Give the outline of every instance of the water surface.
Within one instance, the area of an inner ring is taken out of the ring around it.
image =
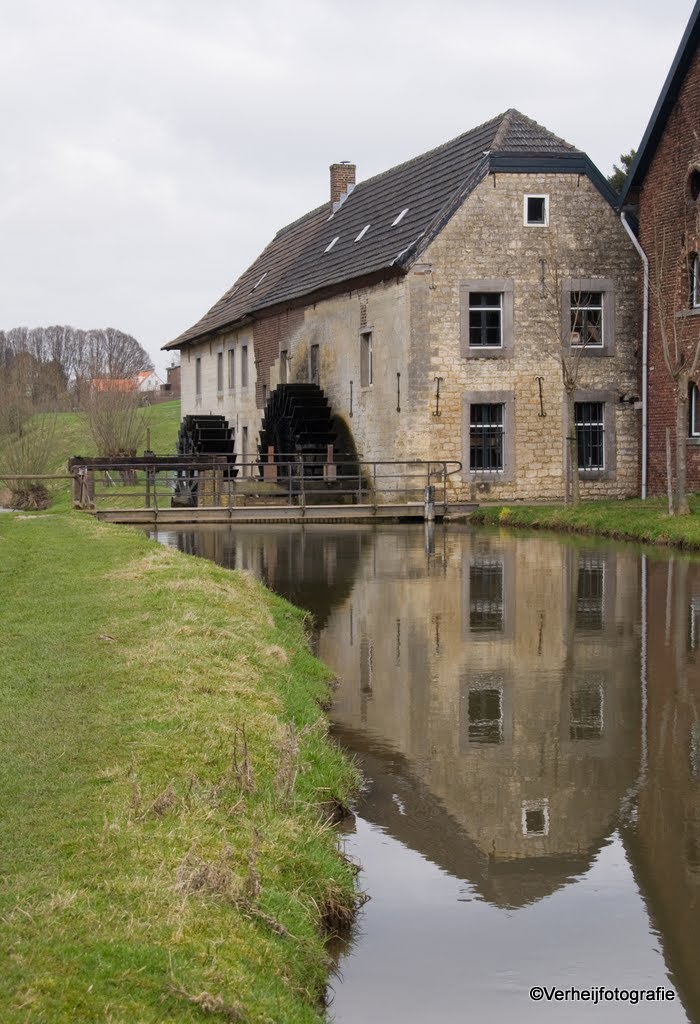
[[[354,826],[342,839],[347,852],[362,864],[361,883],[371,896],[341,957],[329,1018],[338,1024],[529,1020],[687,1021],[700,1022],[700,658],[700,563],[688,558],[645,553],[633,546],[538,536],[517,537],[462,527],[249,526],[157,533],[159,540],[231,567],[251,570],[275,590],[313,613],[317,650],[340,680],[331,714],[336,736],[361,764],[366,780]],[[535,985],[569,988],[668,989],[674,1001],[643,1003],[534,1002],[528,992]]]

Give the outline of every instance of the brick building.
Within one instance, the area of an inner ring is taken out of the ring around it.
[[[648,346],[648,387],[641,386],[648,400],[647,458],[648,494],[659,494],[666,490],[666,429],[670,428],[673,447],[678,429],[686,436],[687,490],[700,490],[700,366],[693,371],[693,358],[700,341],[700,2],[695,7],[627,179],[620,199],[624,210],[638,218],[638,238],[648,261],[648,286],[640,281],[640,294],[646,288],[649,307]],[[686,360],[676,383],[664,360],[663,327],[671,350]]]
[[[281,383],[311,381],[322,387],[339,427],[364,459],[455,459],[463,464],[455,489],[460,497],[504,500],[563,497],[565,482],[565,442],[569,417],[562,387],[562,357],[576,370],[575,416],[582,495],[633,496],[638,487],[638,256],[617,214],[615,195],[586,155],[517,111],[510,110],[447,144],[356,185],[353,164],[332,165],[330,201],[280,231],[248,270],[199,322],[165,347],[182,351],[182,413],[222,413],[234,429],[238,458],[256,457],[261,420],[272,393]]]

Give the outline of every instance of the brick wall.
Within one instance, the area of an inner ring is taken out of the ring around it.
[[[274,364],[278,363],[280,351],[288,349],[292,339],[304,322],[304,309],[298,309],[272,315],[258,321],[253,325],[253,335],[256,365],[256,388],[255,393],[257,409],[263,410],[270,392],[271,370]]]
[[[667,426],[671,429],[672,446],[675,445],[675,386],[664,363],[660,324],[661,308],[653,286],[659,272],[669,338],[673,338],[674,328],[680,345],[690,354],[700,339],[700,310],[690,310],[688,253],[700,251],[699,208],[689,189],[689,174],[693,165],[700,165],[700,53],[696,53],[645,178],[640,196],[640,242],[649,259],[652,286],[650,298],[648,415],[649,419],[649,494],[664,493],[666,486],[666,467],[665,438]],[[689,440],[687,444],[688,490],[700,490],[700,447],[697,441]],[[694,379],[700,382],[700,373]]]

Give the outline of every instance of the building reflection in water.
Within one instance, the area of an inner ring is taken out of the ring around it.
[[[319,652],[341,679],[332,716],[346,745],[364,751],[372,784],[361,813],[460,878],[468,878],[492,904],[517,907],[543,897],[586,869],[616,826],[621,802],[638,781],[641,713],[636,554],[600,553],[536,538],[525,544],[511,538],[450,532],[426,563],[425,549],[399,534],[377,534],[371,566],[358,570],[364,581],[331,615],[320,637]],[[395,770],[397,754],[403,761],[403,780]]]
[[[457,527],[360,529],[353,527],[248,527],[173,533],[158,539],[229,566],[252,571],[278,592],[313,613],[318,655],[332,667],[340,682],[332,715],[337,736],[358,756],[368,781],[359,809],[362,816],[454,877],[465,880],[494,908],[532,906],[585,873],[613,834],[618,832],[660,938],[669,972],[692,1020],[700,1021],[700,974],[698,970],[700,912],[700,564],[687,558],[646,557],[633,547],[482,532]]]

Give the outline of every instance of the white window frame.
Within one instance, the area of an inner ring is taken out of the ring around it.
[[[700,256],[696,253],[692,253],[690,261],[690,305],[692,309],[700,308]]]
[[[700,437],[700,391],[696,382],[692,382],[689,386],[688,406],[689,414],[689,422],[688,437],[693,438]]]
[[[224,352],[222,348],[216,352],[216,372],[217,394],[219,395],[223,394],[224,388],[225,373],[224,360]]]
[[[201,400],[202,392],[202,363],[201,356],[197,356],[195,360],[195,397]]]
[[[471,349],[475,351],[494,350],[502,349],[504,337],[504,295],[502,291],[490,291],[485,289],[481,291],[472,290],[469,294],[469,304],[468,308],[469,322],[468,328],[469,332],[469,345]],[[499,314],[499,340],[497,344],[491,344],[473,343],[471,339],[471,316],[472,312],[481,313],[496,312],[497,310]],[[487,295],[492,294],[498,295],[498,304],[493,306],[477,305],[473,303],[473,296],[478,295]]]
[[[523,204],[523,222],[524,226],[541,228],[549,226],[549,194],[525,194]],[[528,217],[528,201],[531,199],[539,199],[544,200],[544,221],[531,221]]]
[[[523,836],[530,838],[543,837],[548,836],[550,823],[549,816],[549,809],[548,798],[541,799],[543,800],[529,801],[522,801],[521,818],[522,832]],[[527,827],[527,813],[531,811],[542,811],[544,827],[542,831],[529,831]]]
[[[235,364],[236,350],[235,345],[227,349],[227,366],[226,370],[227,374],[227,380],[228,390],[232,392],[235,388],[236,382],[236,371]]]
[[[603,289],[598,290],[590,289],[582,289],[570,292],[570,314],[573,316],[575,310],[600,310],[600,342],[578,342],[574,340],[575,334],[573,325],[570,329],[570,345],[571,349],[601,350],[605,348],[606,319],[605,312],[605,294]],[[595,304],[591,302],[584,304],[580,302],[575,304],[573,300],[575,295],[584,296],[588,294],[600,294],[600,304]],[[578,337],[582,336],[579,328]]]
[[[579,473],[598,473],[606,471],[606,405],[605,401],[598,399],[591,400],[575,401],[574,406],[574,426],[576,437],[577,465],[577,469]],[[583,428],[588,427],[598,427],[601,432],[601,441],[600,448],[602,459],[602,464],[594,466],[581,466],[578,462],[578,455],[579,427]],[[583,421],[579,422],[576,411],[577,407],[584,405],[596,405],[600,406],[600,415],[599,420],[595,421],[591,419],[587,422]]]

